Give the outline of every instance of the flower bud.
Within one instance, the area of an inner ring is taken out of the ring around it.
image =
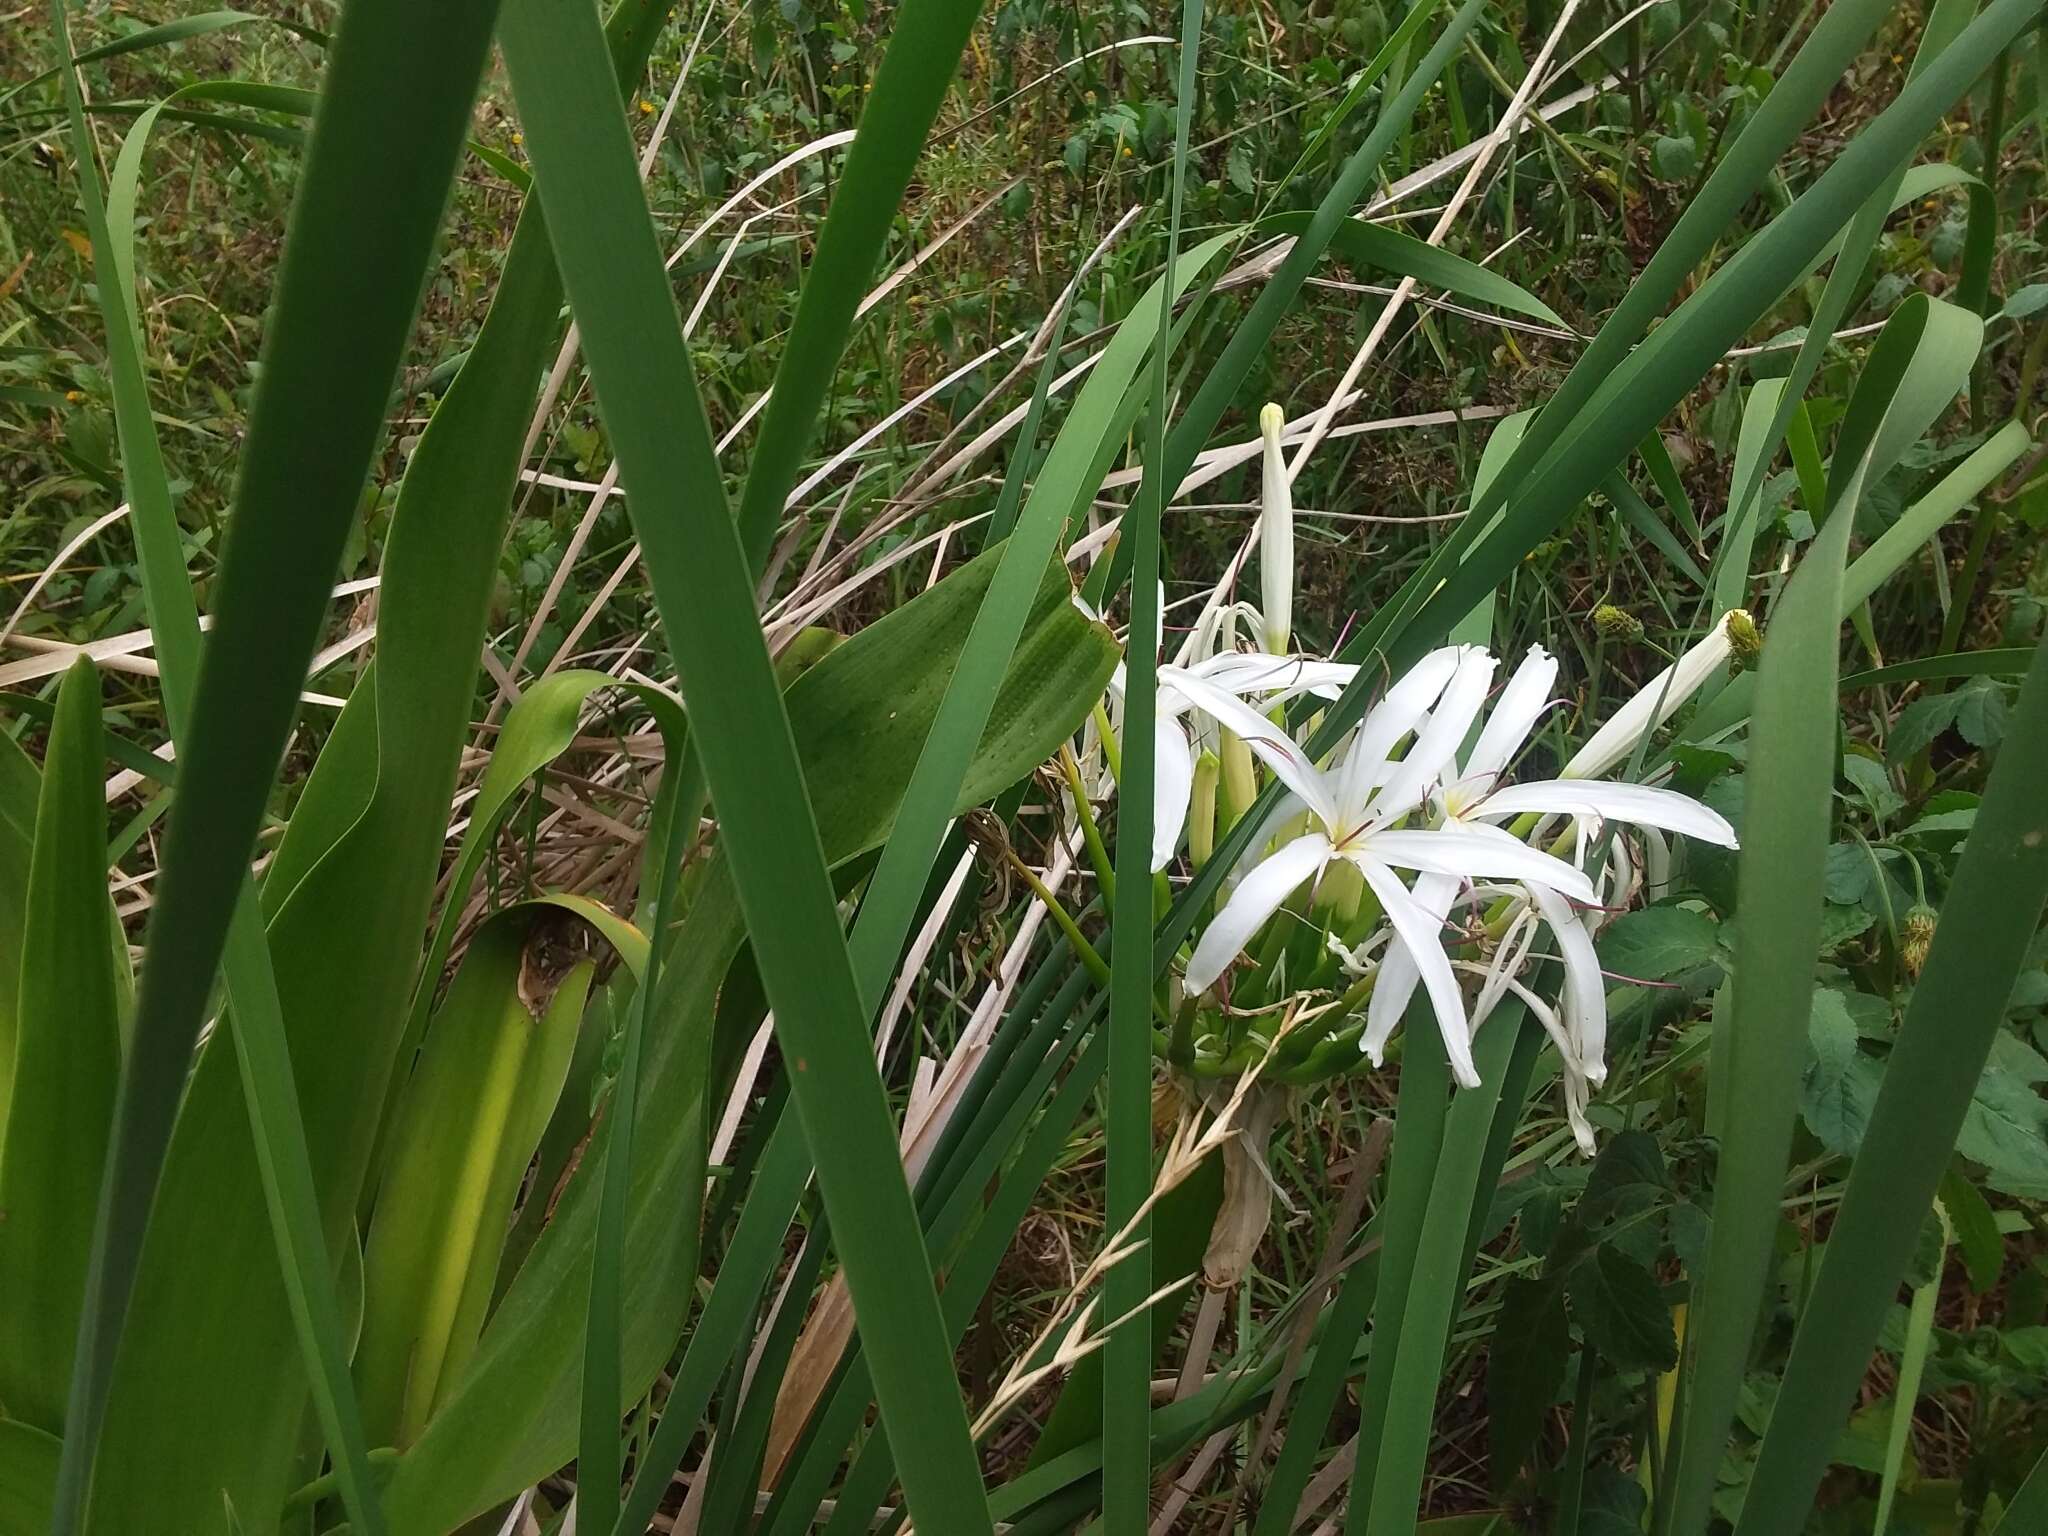
[[[1263,454],[1260,566],[1265,648],[1269,654],[1286,654],[1290,647],[1294,568],[1294,518],[1290,486],[1281,438],[1286,416],[1279,404],[1267,403],[1260,414]]]
[[[1752,616],[1746,609],[1732,609],[1723,619],[1730,643],[1729,671],[1731,676],[1753,668],[1760,657],[1762,642],[1761,634]]]
[[[1602,604],[1593,611],[1592,622],[1596,631],[1603,639],[1626,644],[1634,644],[1642,639],[1645,630],[1641,621],[1632,614],[1614,604]]]
[[[1908,975],[1916,979],[1920,976],[1930,951],[1936,928],[1937,915],[1933,909],[1923,904],[1917,904],[1908,912],[1903,922],[1900,941],[1901,961]]]

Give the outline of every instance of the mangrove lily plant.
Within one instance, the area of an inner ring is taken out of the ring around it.
[[[1566,1107],[1579,1146],[1592,1151],[1588,1093],[1605,1078],[1606,985],[1592,939],[1600,924],[1670,864],[1664,833],[1734,848],[1735,831],[1721,814],[1671,789],[1596,780],[1755,640],[1747,615],[1734,611],[1626,704],[1555,777],[1515,781],[1511,771],[1558,700],[1559,661],[1535,645],[1495,694],[1499,660],[1481,645],[1449,645],[1432,651],[1394,682],[1347,738],[1319,762],[1288,727],[1283,705],[1305,695],[1332,698],[1357,675],[1352,665],[1289,652],[1293,515],[1280,440],[1281,412],[1263,411],[1262,606],[1257,625],[1266,653],[1228,650],[1237,604],[1197,628],[1189,664],[1159,667],[1152,869],[1170,864],[1193,810],[1192,853],[1197,864],[1251,797],[1244,787],[1219,806],[1203,777],[1210,753],[1256,759],[1284,788],[1184,964],[1184,995],[1223,1010],[1219,1044],[1227,1047],[1239,998],[1232,979],[1245,971],[1254,1012],[1302,1015],[1317,988],[1342,981],[1336,1007],[1313,1008],[1321,1031],[1355,1030],[1356,1046],[1376,1065],[1419,987],[1428,999],[1456,1082],[1478,1086],[1471,1039],[1502,996],[1517,995],[1548,1032],[1561,1058]],[[1542,930],[1550,932],[1563,975],[1554,1006],[1521,981]],[[1193,1041],[1176,1039],[1170,1050],[1199,1064]],[[1291,942],[1304,928],[1318,936],[1311,946]],[[1469,1004],[1464,978],[1478,978]]]

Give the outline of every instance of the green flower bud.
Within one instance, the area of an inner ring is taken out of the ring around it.
[[[1762,637],[1753,617],[1746,609],[1732,609],[1724,617],[1724,623],[1730,643],[1730,675],[1754,668],[1761,653]]]
[[[1633,644],[1641,640],[1644,634],[1644,626],[1634,615],[1613,604],[1602,604],[1593,611],[1592,620],[1596,632],[1604,639],[1625,644]]]

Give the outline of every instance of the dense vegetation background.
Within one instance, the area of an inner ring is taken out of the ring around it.
[[[1006,0],[978,25],[888,244],[877,293],[833,381],[802,508],[766,582],[770,626],[858,630],[976,550],[1011,449],[994,441],[942,484],[929,473],[1030,397],[1026,346],[1093,251],[1065,342],[1076,362],[1159,273],[1164,224],[1125,215],[1164,199],[1173,157],[1173,16],[1106,0]],[[1495,420],[1543,402],[1762,99],[1820,5],[1587,5],[1558,52],[1570,60],[1442,241],[1538,296],[1565,324],[1484,309],[1428,286],[1403,310],[1294,489],[1300,553],[1296,635],[1328,651],[1390,596],[1460,517]],[[40,6],[0,17],[0,481],[5,687],[47,699],[79,646],[104,669],[117,911],[140,945],[168,796],[143,759],[168,743],[123,490],[91,254]],[[83,73],[107,161],[140,111],[168,98],[140,180],[136,250],[149,385],[202,610],[233,489],[330,4],[257,4],[252,19],[93,61]],[[2048,953],[2037,940],[1967,1122],[1915,1283],[1933,1318],[1915,1332],[1901,1294],[1810,1529],[1867,1532],[1881,1481],[1902,1489],[1890,1529],[1970,1533],[2048,1441]],[[815,232],[893,15],[887,6],[719,1],[677,10],[630,104],[712,428],[742,444],[789,335]],[[1845,694],[1819,994],[1767,1313],[1718,1495],[1734,1513],[1805,1293],[2015,690],[1991,678],[1883,685]],[[1772,463],[1745,605],[1764,614],[1814,531],[1820,456],[1878,327],[1914,291],[1956,301],[1989,321],[1968,394],[1862,503],[1859,546],[2008,420],[2037,423],[2048,275],[2041,242],[2048,45],[2037,28],[1947,118],[1920,158],[1950,168],[1889,220],[1782,462]],[[1493,646],[1508,657],[1539,641],[1561,655],[1578,702],[1625,696],[1693,635],[1752,386],[1785,372],[1823,278],[1795,290],[1499,593]],[[577,369],[529,449],[472,711],[487,746],[509,690],[562,665],[661,673],[665,657],[603,422]],[[1315,140],[1355,71],[1401,19],[1396,5],[1222,0],[1207,13],[1186,184],[1186,238],[1315,202],[1372,120],[1361,112]],[[270,808],[275,832],[371,655],[378,574],[402,470],[483,321],[521,204],[524,145],[504,78],[490,74],[372,483],[350,537],[312,691]],[[1470,1530],[1549,1529],[1574,1420],[1563,1403],[1504,1428],[1515,1289],[1587,1184],[1552,1115],[1502,1182],[1438,1398],[1425,1508]],[[1733,859],[1693,866],[1709,904],[1636,913],[1602,947],[1611,968],[1641,983],[1617,993],[1616,1024],[1647,1084],[1600,1124],[1611,1145],[1652,1129],[1658,1216],[1638,1256],[1670,1272],[1704,1241],[1699,1193],[1711,1180],[1699,1045],[1732,941]],[[1857,614],[1845,671],[1936,653],[2034,645],[2045,625],[2048,480],[2029,451]],[[1388,1076],[1360,1072],[1303,1099],[1270,1155],[1282,1207],[1206,1348],[1236,1349],[1291,1325],[1302,1285],[1355,1228],[1370,1116],[1392,1108]],[[1427,235],[1557,18],[1553,4],[1496,6],[1383,163],[1377,214]],[[1103,1239],[1102,1127],[1091,1111],[1071,1135],[960,1350],[962,1382],[978,1402]],[[558,768],[537,782],[496,845],[476,912],[533,887],[631,893],[635,778]],[[1325,261],[1246,381],[1214,442],[1250,443],[1263,400],[1298,418],[1328,399],[1395,279]],[[918,974],[888,1082],[908,1098],[920,1050],[944,1056],[1026,911],[998,881]],[[1729,250],[1788,204],[1902,84],[1924,17],[1900,5],[1750,209]],[[1645,1500],[1641,1437],[1658,1412],[1656,1343],[1599,1386],[1581,1532],[1633,1531]],[[1168,631],[1208,589],[1258,515],[1259,461],[1247,454],[1166,512]],[[1176,1530],[1255,1516],[1261,1471],[1230,1441],[1195,1469]],[[72,16],[79,51],[116,44],[182,14],[177,4],[92,4]],[[1740,745],[1680,759],[1709,804],[1740,810]],[[1214,355],[1247,302],[1225,289],[1180,343],[1180,358]],[[1054,1391],[984,1446],[990,1471],[1021,1467]],[[1885,1478],[1903,1351],[1917,1356],[1903,1471]],[[1136,476],[1112,476],[1096,513],[1120,512]],[[1190,1308],[1165,1358],[1186,1356]],[[1347,1398],[1330,1443],[1357,1426]]]

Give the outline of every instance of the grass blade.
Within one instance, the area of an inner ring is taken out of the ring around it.
[[[613,88],[594,11],[577,1],[513,0],[500,33],[542,199],[604,417],[617,449],[725,845],[818,1169],[819,1181],[874,1366],[881,1408],[896,1442],[921,1448],[902,1468],[907,1498],[928,1530],[988,1531],[989,1517],[933,1289],[800,766],[755,612],[748,556],[728,512],[710,435],[623,124],[608,106]],[[607,1527],[617,1511],[618,1488],[585,1482],[588,1518]]]

